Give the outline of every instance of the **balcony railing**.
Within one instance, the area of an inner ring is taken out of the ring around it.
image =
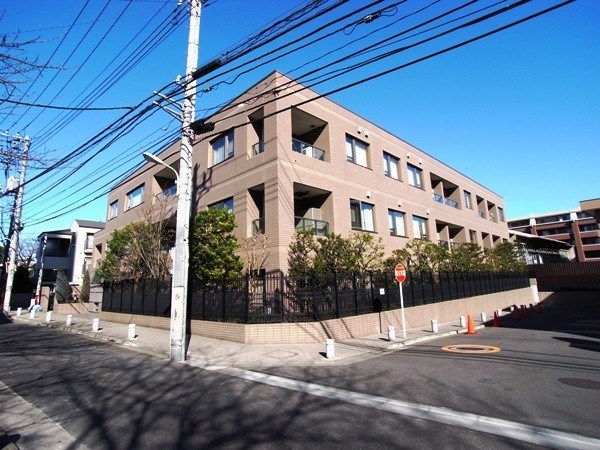
[[[265,224],[264,217],[252,221],[252,235],[263,234],[264,234],[265,230]]]
[[[166,188],[160,193],[156,196],[158,200],[163,200],[166,198],[174,196],[177,194],[177,185],[173,185]]]
[[[264,141],[261,140],[253,145],[252,148],[252,156],[256,156],[264,152]]]
[[[292,150],[294,151],[318,160],[325,161],[326,152],[323,150],[304,142],[294,138],[292,138]]]
[[[313,234],[319,236],[326,235],[329,231],[329,224],[328,222],[300,217],[295,217],[295,227],[296,231],[309,231]]]
[[[483,211],[479,211],[478,213],[480,218],[485,218],[485,213]]]
[[[433,193],[433,197],[434,201],[438,202],[454,208],[458,210],[458,203],[455,201],[449,198],[443,197],[443,196],[436,193]]]

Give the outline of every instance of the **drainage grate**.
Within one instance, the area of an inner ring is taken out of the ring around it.
[[[562,383],[570,386],[588,389],[593,389],[600,390],[600,381],[578,378],[561,378],[557,380]]]

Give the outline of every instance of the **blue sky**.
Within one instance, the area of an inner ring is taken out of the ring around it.
[[[391,132],[503,196],[508,218],[578,207],[579,200],[600,197],[597,184],[600,161],[600,57],[600,1],[579,0],[564,7],[484,39],[369,82],[332,95],[333,100]],[[23,102],[73,106],[87,94],[101,92],[97,84],[122,60],[133,61],[126,52],[149,40],[146,34],[161,27],[172,31],[162,43],[88,106],[97,107],[121,107],[140,102],[184,72],[187,41],[187,17],[170,14],[178,7],[175,1],[148,0],[78,1],[33,1],[27,2],[4,2],[1,31],[18,40],[36,39],[37,43],[28,46],[26,55],[44,62],[53,54],[50,67],[32,84],[32,76],[20,86]],[[122,138],[103,149],[100,145],[92,146],[84,156],[69,159],[57,169],[27,185],[24,210],[25,236],[34,236],[45,230],[68,228],[73,219],[106,220],[106,184],[142,163],[142,151],[159,149],[158,140],[177,133],[178,123],[164,111],[156,110]],[[351,26],[304,51],[298,51],[232,80],[241,69],[199,87],[205,87],[228,79],[197,99],[198,117],[235,96],[275,69],[297,76],[378,40],[467,1],[408,1],[392,8],[393,1],[383,1],[352,20],[383,8],[385,14],[369,23]],[[54,110],[19,107],[12,109],[2,104],[0,128],[31,135],[33,156],[28,178],[78,148],[123,114],[124,110],[86,111],[66,119]],[[200,64],[207,62],[307,2],[303,1],[232,0],[209,0],[201,13]],[[555,1],[533,1],[503,15],[313,87],[323,93],[368,76],[395,67],[559,3]],[[228,65],[226,69],[251,59],[341,16],[370,2],[350,1],[281,38]],[[489,11],[518,2],[479,1],[451,17],[489,6]],[[432,31],[385,48],[389,50],[432,35]],[[398,19],[430,3],[430,7],[419,15]],[[311,60],[336,48],[343,48],[317,62]],[[98,155],[78,168],[87,156],[99,151]],[[75,211],[68,210],[87,202],[91,203]]]

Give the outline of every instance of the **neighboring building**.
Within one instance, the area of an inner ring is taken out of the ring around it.
[[[548,237],[554,240],[565,242],[574,246],[577,258],[579,262],[600,261],[600,199],[594,199],[580,201],[580,207],[576,209],[560,211],[546,214],[532,215],[528,217],[510,219],[508,225],[510,229],[537,236]]]
[[[570,262],[576,259],[574,246],[566,242],[529,234],[513,230],[509,230],[509,234],[512,242],[520,243],[524,251],[526,264],[542,264],[566,262]]]
[[[427,239],[449,248],[473,241],[487,250],[509,239],[502,197],[473,180],[361,117],[275,71],[209,119],[215,130],[198,136],[194,146],[192,174],[194,182],[193,211],[220,204],[232,210],[236,214],[238,239],[262,232],[268,240],[269,257],[266,270],[286,270],[289,245],[296,230],[310,230],[316,234],[331,232],[347,236],[352,231],[371,233],[382,238],[387,253],[402,247],[412,238]],[[96,235],[95,261],[101,259],[111,232],[140,218],[140,204],[175,195],[175,175],[170,169],[155,164],[146,164],[109,192],[106,228]],[[176,143],[158,156],[178,170],[180,145]],[[168,206],[174,210],[174,196]]]
[[[94,244],[94,234],[104,228],[104,222],[81,220],[75,220],[68,230],[49,231],[41,233],[38,237],[38,246],[34,279],[37,281],[40,267],[43,263],[42,280],[42,285],[53,286],[56,281],[57,269],[63,269],[72,285],[81,286],[84,271],[91,270]]]

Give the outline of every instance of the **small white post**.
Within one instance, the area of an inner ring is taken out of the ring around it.
[[[67,326],[71,326],[72,324],[72,319],[73,315],[71,314],[70,314],[66,316],[66,324]]]
[[[36,302],[35,298],[31,299],[30,300],[30,307],[35,305],[36,303]]]
[[[462,328],[466,327],[466,317],[464,316],[460,316],[459,319],[459,324]]]
[[[502,309],[498,309],[497,311],[497,315],[499,318],[502,314]]]
[[[100,331],[99,330],[99,318],[94,318],[93,321],[93,326],[92,328],[94,332]]]
[[[438,325],[437,320],[433,319],[431,321],[431,331],[435,333],[439,332],[438,331]]]
[[[128,339],[131,340],[135,339],[136,333],[135,327],[136,328],[135,324],[129,324],[128,327]]]
[[[50,322],[52,317],[52,312],[50,311],[49,310],[46,314],[46,322]]]
[[[481,322],[485,323],[486,321],[487,323],[487,316],[485,312],[481,312]]]
[[[22,313],[22,307],[18,307],[17,310],[17,316],[20,316]]]
[[[391,341],[396,341],[396,338],[395,327],[391,325],[389,325],[388,328],[388,340]]]
[[[35,318],[35,310],[33,307],[30,312],[30,317],[31,319]]]
[[[510,306],[510,312],[513,313],[514,311],[514,306]]]
[[[334,358],[335,354],[334,339],[326,339],[326,358],[330,359],[333,358]]]

